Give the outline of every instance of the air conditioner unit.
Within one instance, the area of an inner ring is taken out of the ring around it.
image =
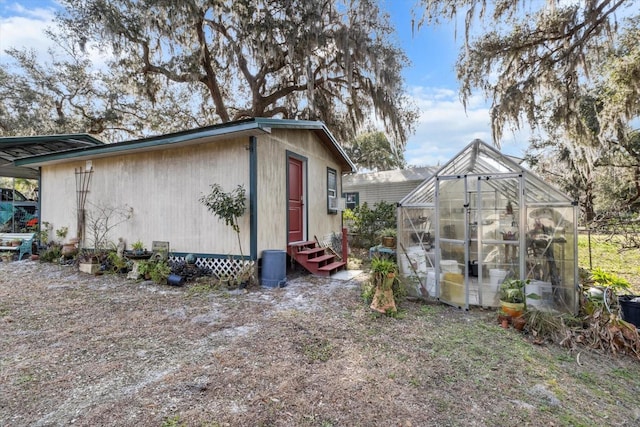
[[[328,206],[329,210],[338,210],[338,205],[337,198],[335,197],[329,197],[329,202]]]
[[[343,211],[346,209],[346,199],[344,198],[329,197],[329,208],[330,210]]]

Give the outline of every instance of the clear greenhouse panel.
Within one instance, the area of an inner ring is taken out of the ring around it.
[[[410,290],[421,296],[438,299],[448,304],[466,308],[470,306],[500,307],[499,290],[501,282],[511,278],[529,280],[527,292],[534,295],[526,302],[534,308],[564,312],[577,311],[578,293],[577,280],[576,207],[572,200],[508,157],[481,141],[475,140],[431,177],[400,201],[398,211],[400,272],[413,282]]]

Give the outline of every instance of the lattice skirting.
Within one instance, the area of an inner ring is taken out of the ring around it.
[[[218,277],[234,276],[242,270],[243,266],[250,265],[255,265],[255,261],[226,258],[214,258],[198,257],[196,260],[196,265],[201,268],[209,270]],[[184,262],[186,257],[184,256],[179,256],[169,255],[168,260],[172,262]]]

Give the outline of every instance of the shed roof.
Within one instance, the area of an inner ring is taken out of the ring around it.
[[[570,198],[509,157],[479,139],[475,139],[457,155],[438,170],[432,177],[427,179],[399,202],[402,206],[423,205],[435,202],[435,196],[436,182],[442,177],[460,177],[474,175],[481,176],[520,175],[525,177],[525,194],[527,201],[533,203],[540,202],[555,203],[553,202],[570,203],[574,202]],[[513,193],[518,191],[502,180],[488,180],[487,183],[503,193],[512,195],[512,198],[518,198]],[[442,181],[441,185],[448,185],[453,182]]]
[[[14,164],[15,161],[35,156],[41,156],[64,152],[80,148],[105,145],[103,142],[87,134],[65,134],[63,135],[25,136],[21,137],[0,137],[0,176],[4,176],[22,178],[37,179],[39,175],[37,169],[30,167],[19,167]]]
[[[343,173],[355,171],[355,167],[340,145],[324,123],[316,121],[288,120],[269,118],[252,118],[243,120],[151,137],[97,146],[89,146],[68,151],[53,153],[46,153],[16,160],[14,165],[21,166],[39,166],[64,162],[72,159],[79,160],[113,156],[118,154],[149,151],[167,148],[169,146],[183,146],[225,139],[232,137],[270,133],[272,129],[302,129],[312,131],[333,154],[340,162]]]
[[[434,167],[415,167],[417,168],[400,169],[372,172],[352,174],[344,177],[343,182],[344,184],[355,185],[359,185],[383,183],[391,183],[417,181],[422,181],[431,176],[438,170]]]

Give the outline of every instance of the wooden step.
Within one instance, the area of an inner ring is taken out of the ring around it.
[[[331,259],[335,259],[335,257],[334,255],[330,255],[326,254],[328,255],[324,255],[317,257],[308,259],[309,262],[314,263],[321,263],[325,261],[327,261]]]
[[[346,265],[346,262],[341,261],[337,261],[332,263],[318,268],[318,270],[317,274],[323,276],[330,276],[332,272],[336,272],[341,269]]]
[[[346,262],[341,261],[338,261],[334,262],[325,266],[320,267],[319,270],[328,271],[339,268],[346,265]]]
[[[292,248],[298,248],[313,247],[317,246],[315,241],[300,241],[298,242],[292,242],[287,245]]]
[[[313,255],[318,253],[322,253],[326,250],[324,248],[318,247],[317,248],[307,249],[297,252],[297,254],[302,255],[308,255],[306,256]]]

